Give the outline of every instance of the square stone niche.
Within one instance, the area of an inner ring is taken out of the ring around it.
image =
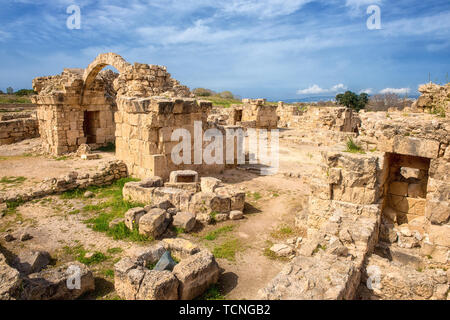
[[[386,185],[385,194],[387,199],[384,213],[384,217],[399,225],[407,223],[414,219],[425,215],[426,199],[428,183],[430,163],[430,159],[405,155],[393,154],[388,154],[389,164],[389,174]]]

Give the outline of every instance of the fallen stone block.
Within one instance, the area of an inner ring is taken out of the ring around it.
[[[163,209],[156,208],[151,210],[147,213],[142,216],[139,221],[139,233],[146,236],[155,238],[159,236],[164,233],[168,226],[171,220],[171,216]]]
[[[174,267],[173,273],[180,282],[179,289],[179,298],[182,300],[190,300],[199,296],[213,284],[218,281],[220,273],[219,267],[214,257],[210,252],[204,250],[184,259]]]
[[[23,253],[18,257],[17,268],[22,274],[27,275],[34,273],[39,272],[47,266],[50,262],[51,258],[49,253],[45,251],[32,251],[28,253]]]
[[[125,213],[125,224],[130,230],[134,230],[135,228],[139,228],[140,221],[145,214],[147,214],[147,212],[143,209],[145,208],[138,207],[137,208],[133,208],[129,210]]]
[[[176,264],[177,264],[173,259],[169,251],[166,251],[162,256],[153,269],[153,270],[160,271],[172,271]]]
[[[23,291],[20,298],[27,300],[73,300],[78,298],[84,294],[95,289],[94,277],[91,271],[83,264],[76,262],[71,262],[56,268],[45,270],[38,273],[30,274],[28,278],[24,279],[23,286]],[[81,280],[78,283],[77,279]]]
[[[196,224],[196,219],[194,214],[187,212],[178,212],[173,218],[173,226],[180,228],[187,232],[189,232],[193,230]]]

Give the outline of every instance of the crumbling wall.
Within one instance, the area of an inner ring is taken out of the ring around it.
[[[446,113],[450,113],[450,83],[442,86],[435,84],[430,82],[430,83],[420,86],[418,90],[421,94],[417,101],[412,105],[412,110],[417,110],[423,112],[430,112],[439,114],[444,117]]]
[[[116,157],[126,163],[132,175],[143,178],[151,176],[158,176],[167,179],[171,171],[186,169],[195,170],[201,172],[219,172],[225,168],[224,164],[207,164],[201,159],[201,164],[194,164],[194,143],[195,139],[194,122],[199,122],[201,132],[198,137],[201,149],[204,150],[203,134],[209,127],[207,120],[209,110],[212,106],[211,102],[185,98],[163,98],[159,97],[147,98],[118,97],[118,111],[115,115],[116,129]],[[181,141],[172,141],[172,133],[177,129],[185,129],[190,135],[189,145],[191,149],[191,164],[175,164],[172,160],[171,153],[174,146],[178,145]],[[225,143],[222,151],[225,151]]]
[[[276,112],[278,106],[272,105],[266,105],[266,99],[242,99],[243,105],[233,105],[229,111],[228,124],[231,125],[238,125],[242,126],[246,128],[267,129],[276,129],[278,126],[278,116]]]
[[[88,135],[92,136],[89,143],[96,147],[114,142],[114,129],[113,114],[115,110],[115,98],[112,89],[112,81],[118,76],[111,71],[104,71],[99,74],[88,90],[83,91],[82,69],[65,69],[61,75],[33,79],[33,88],[39,94],[32,97],[32,102],[38,105],[37,116],[39,123],[39,129],[45,151],[55,155],[76,151],[80,145],[88,143]],[[96,123],[90,128],[86,128],[87,112],[95,112]]]
[[[0,145],[9,144],[15,143],[23,140],[35,138],[39,136],[38,126],[38,122],[35,114],[29,113],[6,113],[4,114],[0,114]]]
[[[279,119],[278,122],[278,126],[283,128],[287,128],[291,127],[293,123],[293,119],[298,116],[301,116],[305,110],[298,106],[292,105],[286,105],[282,102],[278,102],[277,114]]]

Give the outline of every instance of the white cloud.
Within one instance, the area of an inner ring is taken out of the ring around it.
[[[261,18],[266,18],[287,15],[291,14],[298,10],[307,3],[314,0],[232,0],[224,2],[222,10],[226,13],[233,14],[239,14],[257,16]]]
[[[359,94],[364,93],[366,93],[370,95],[371,94],[373,94],[373,90],[372,88],[368,88],[366,89],[361,90],[360,89]]]
[[[332,86],[331,88],[327,89],[322,88],[316,84],[313,85],[308,88],[299,90],[298,89],[297,94],[317,94],[334,93],[341,92],[347,90],[347,85],[346,87],[343,83]]]
[[[382,90],[381,89],[380,94],[392,93],[401,95],[404,94],[408,94],[410,92],[410,88],[386,88]]]

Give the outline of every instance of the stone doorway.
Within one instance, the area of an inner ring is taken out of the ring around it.
[[[97,143],[97,131],[100,127],[100,112],[98,111],[85,111],[84,114],[84,119],[83,126],[84,134],[87,139],[87,144],[92,144]]]
[[[407,223],[414,219],[425,215],[426,197],[428,186],[430,159],[426,158],[396,154],[388,154],[389,160],[389,174],[387,182],[386,195],[387,200],[384,212],[384,216],[390,220],[400,225]]]

